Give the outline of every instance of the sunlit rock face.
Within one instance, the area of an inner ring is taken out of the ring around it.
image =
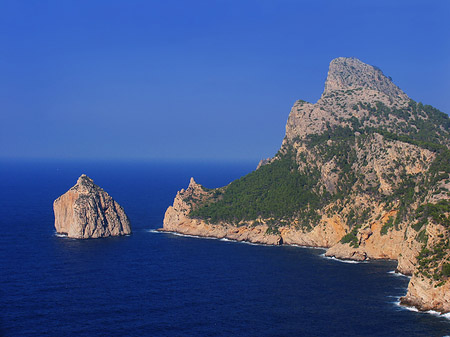
[[[57,233],[64,234],[71,238],[82,239],[126,235],[131,233],[131,228],[129,220],[123,209],[110,195],[97,185],[87,176],[83,174],[79,178],[73,187],[54,201],[55,226]]]
[[[326,256],[352,260],[393,259],[398,261],[397,271],[412,276],[407,295],[402,299],[402,303],[413,305],[422,310],[450,311],[450,121],[448,115],[430,106],[414,102],[379,69],[354,58],[341,57],[331,61],[323,94],[315,104],[299,100],[292,107],[286,125],[286,133],[279,152],[272,158],[262,160],[256,170],[226,186],[214,189],[206,189],[192,180],[187,190],[179,191],[172,206],[167,209],[162,230],[201,236],[208,236],[271,244],[292,244],[316,247],[327,247]],[[280,214],[280,209],[290,212]]]

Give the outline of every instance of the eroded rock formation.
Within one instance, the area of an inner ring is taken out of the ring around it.
[[[82,239],[126,235],[131,233],[131,228],[129,220],[122,207],[106,192],[98,186],[87,176],[84,174],[79,177],[75,186],[74,186],[54,201],[55,226],[57,233],[64,234],[71,238]]]

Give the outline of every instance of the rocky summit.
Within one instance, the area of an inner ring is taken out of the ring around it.
[[[450,121],[448,115],[432,107],[412,100],[379,69],[352,58],[341,57],[331,61],[323,94],[315,104],[300,100],[295,103],[287,120],[286,133],[280,149],[274,157],[261,162],[256,170],[224,187],[207,189],[192,180],[188,188],[177,193],[174,203],[166,212],[162,230],[202,236],[224,237],[237,240],[273,244],[292,244],[329,248],[326,255],[344,259],[362,260],[377,259],[393,259],[398,261],[398,271],[412,276],[406,296],[401,299],[402,304],[413,305],[422,310],[450,311]]]
[[[125,235],[132,233],[129,220],[123,209],[110,195],[97,185],[87,176],[84,174],[79,177],[75,186],[74,186],[54,201],[55,226],[57,233],[64,234],[71,238],[83,239]]]

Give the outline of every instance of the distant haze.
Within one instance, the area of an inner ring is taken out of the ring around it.
[[[329,63],[335,56],[356,57],[379,68],[410,97],[450,113],[450,71],[450,1],[295,1],[291,0],[215,1],[98,1],[18,1],[0,2],[0,158],[125,159],[257,160],[274,155],[280,146],[290,108],[297,99],[315,102],[322,93]]]

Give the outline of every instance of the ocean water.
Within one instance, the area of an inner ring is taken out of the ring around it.
[[[450,319],[440,316],[412,311],[398,305],[398,298],[406,292],[408,279],[392,272],[397,264],[391,261],[378,261],[366,263],[347,263],[322,257],[325,250],[283,246],[279,247],[256,245],[211,239],[202,239],[155,232],[161,226],[165,209],[171,204],[178,188],[186,188],[191,176],[208,187],[222,186],[252,170],[256,163],[136,163],[98,162],[0,162],[0,196],[1,218],[0,335],[5,336],[441,336],[450,335]],[[78,241],[54,235],[52,201],[74,184],[81,173],[86,173],[124,207],[132,222],[133,234],[126,237]]]

